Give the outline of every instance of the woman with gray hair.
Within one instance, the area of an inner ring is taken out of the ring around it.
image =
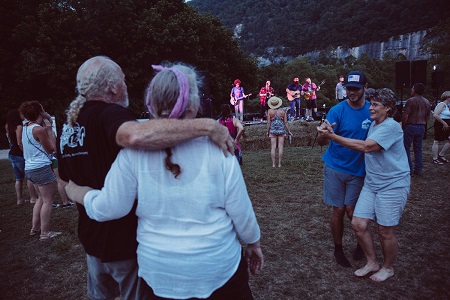
[[[253,299],[248,282],[247,262],[253,275],[263,268],[263,257],[260,245],[260,231],[238,162],[231,156],[225,158],[220,149],[207,137],[200,137],[164,150],[143,150],[125,149],[121,151],[106,178],[104,187],[100,190],[77,186],[71,181],[66,189],[70,198],[85,206],[88,216],[100,222],[119,218],[129,213],[138,198],[136,212],[138,218],[137,238],[139,245],[137,250],[140,280],[138,289],[139,299],[161,299],[157,297],[176,299],[201,298],[216,299]],[[178,64],[170,67],[153,66],[159,73],[154,77],[145,93],[145,102],[152,118],[195,118],[199,108],[198,83],[195,71],[190,67]],[[240,241],[248,245],[243,253]]]
[[[352,220],[352,226],[367,259],[366,265],[354,272],[355,276],[362,277],[374,272],[370,277],[373,281],[380,282],[385,280],[394,275],[393,265],[398,249],[398,244],[395,235],[395,228],[399,222],[409,194],[410,186],[410,170],[403,142],[403,132],[399,123],[391,118],[395,112],[396,96],[390,89],[384,88],[375,91],[370,97],[370,117],[374,120],[370,127],[365,141],[341,137],[333,132],[333,125],[326,121],[317,128],[320,134],[348,148],[365,153],[366,176],[363,187],[355,208]],[[378,223],[378,233],[384,257],[384,261],[381,268],[376,257],[373,238],[369,224],[371,220]]]

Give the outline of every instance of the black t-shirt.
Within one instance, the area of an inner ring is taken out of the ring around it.
[[[121,148],[116,142],[116,132],[124,122],[137,120],[128,110],[118,105],[97,101],[88,101],[84,105],[79,114],[77,121],[73,128],[65,124],[58,142],[59,173],[61,178],[66,181],[71,180],[80,186],[89,186],[95,189],[103,188],[105,178],[110,168]],[[134,206],[128,215],[120,219],[106,222],[98,222],[89,218],[83,205],[77,205],[79,213],[78,232],[79,239],[87,254],[97,257],[104,262],[108,262],[129,259],[136,257],[137,240],[136,242],[137,219]]]

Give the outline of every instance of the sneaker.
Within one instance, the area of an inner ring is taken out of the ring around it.
[[[40,237],[40,241],[49,240],[47,239],[53,238],[60,235],[61,234],[63,233],[61,232],[54,232],[50,231],[45,234],[41,234]]]
[[[52,204],[52,207],[55,208],[59,208],[60,206],[60,204]]]
[[[442,162],[445,163],[449,163],[450,161],[449,160],[445,158],[445,156],[438,155],[438,159]]]
[[[444,163],[439,159],[433,159],[433,163],[439,165],[443,165]]]
[[[68,204],[64,205],[61,205],[62,208],[67,208],[71,207],[75,205],[75,203],[71,201],[68,201]]]

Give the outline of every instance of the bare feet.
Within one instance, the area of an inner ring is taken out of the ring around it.
[[[376,272],[380,270],[380,267],[378,263],[376,262],[374,263],[367,263],[364,267],[357,270],[353,273],[358,277],[363,277],[372,272]]]
[[[370,279],[376,282],[382,282],[391,277],[394,275],[394,271],[393,268],[381,268],[379,271],[371,276],[370,275]]]

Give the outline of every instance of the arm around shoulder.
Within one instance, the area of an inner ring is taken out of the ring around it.
[[[155,119],[144,122],[139,122],[131,121],[123,123],[119,128],[116,135],[116,141],[121,147],[144,149],[164,149],[194,138],[202,136],[208,136],[221,148],[226,156],[227,152],[234,153],[233,143],[227,129],[212,119],[201,118],[199,119]]]

